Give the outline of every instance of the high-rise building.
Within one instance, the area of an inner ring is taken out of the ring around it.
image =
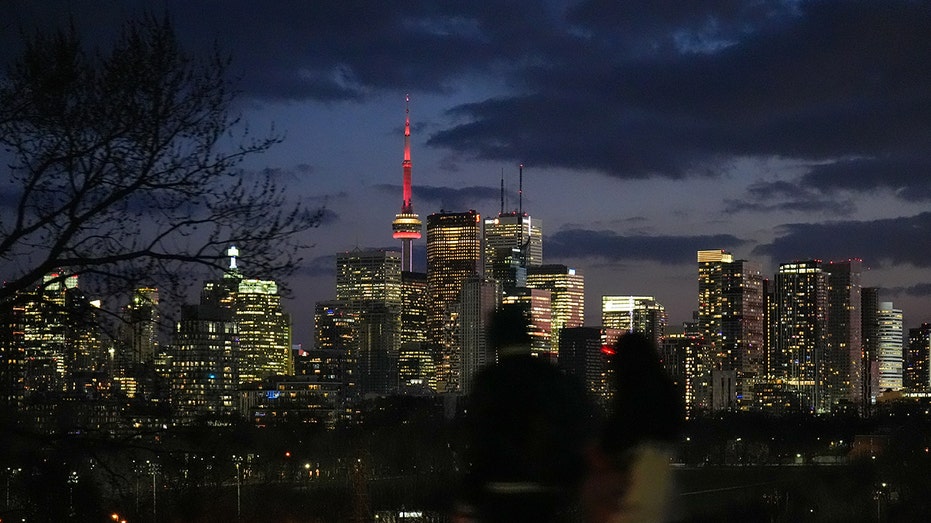
[[[294,375],[294,366],[291,348],[291,325],[290,316],[283,311],[277,285],[273,280],[243,279],[239,283],[236,297],[235,320],[238,325],[240,348],[239,377],[241,383],[261,381],[272,376]]]
[[[527,321],[527,331],[530,336],[530,349],[533,356],[545,358],[555,363],[558,355],[552,351],[553,344],[551,340],[552,322],[551,292],[545,289],[516,288],[511,294],[502,296],[501,303],[514,306],[523,311]]]
[[[384,394],[397,390],[398,386],[397,366],[400,346],[402,289],[401,253],[394,251],[358,250],[337,254],[337,300],[344,302],[355,316],[352,350],[358,373],[359,392],[364,395],[369,393]]]
[[[610,382],[607,351],[603,350],[603,330],[599,327],[590,327],[577,326],[562,328],[559,333],[560,338],[559,343],[560,349],[557,360],[559,367],[581,380],[589,396],[596,405],[606,411],[609,405],[612,396],[613,388]]]
[[[173,422],[178,425],[190,424],[200,419],[208,419],[218,422],[238,413],[239,368],[239,335],[234,313],[229,309],[212,304],[184,306],[174,334],[174,342],[169,350],[171,357],[170,381]]]
[[[307,359],[302,360],[303,374],[314,374],[321,381],[341,383],[339,401],[347,411],[351,409],[350,405],[360,397],[356,359],[356,325],[358,312],[349,302],[337,300],[316,302],[314,316],[314,350]]]
[[[402,248],[401,255],[403,271],[413,271],[413,265],[412,246],[413,240],[421,238],[422,223],[418,215],[413,211],[412,196],[412,168],[410,142],[409,95],[406,99],[407,103],[404,132],[404,156],[402,164],[403,178],[403,193],[401,209],[392,223],[393,237],[401,240]]]
[[[152,361],[158,351],[159,343],[158,337],[160,316],[159,309],[159,296],[157,288],[146,286],[135,289],[129,303],[124,307],[124,321],[126,336],[126,342],[129,352],[127,360],[133,365]]]
[[[712,380],[713,387],[727,385],[724,389],[712,391],[715,409],[736,409],[747,410],[753,406],[753,387],[763,380],[765,373],[765,313],[762,269],[759,264],[743,260],[734,260],[731,254],[722,250],[698,250],[698,275],[699,299],[698,318],[703,338],[709,352],[708,360],[712,366],[712,372],[719,376]]]
[[[698,413],[712,410],[712,402],[711,363],[707,361],[710,356],[697,322],[689,322],[684,325],[683,333],[672,333],[664,336],[660,348],[660,354],[663,366],[683,395],[687,418],[693,417]]]
[[[901,310],[895,308],[893,302],[880,302],[877,314],[878,324],[878,354],[879,378],[878,382],[879,394],[889,391],[900,391],[903,387],[903,315]]]
[[[875,287],[863,287],[861,295],[861,330],[864,349],[863,362],[864,371],[862,375],[864,396],[861,406],[863,414],[869,414],[876,401],[879,391],[879,320],[878,316],[879,306],[879,289]]]
[[[498,282],[492,279],[476,275],[466,280],[461,290],[457,313],[457,337],[459,341],[461,369],[461,382],[460,391],[465,395],[471,394],[472,381],[479,370],[488,364],[494,363],[493,356],[489,354],[487,339],[488,323],[500,300],[500,288]]]
[[[525,286],[527,269],[542,265],[543,253],[543,220],[536,220],[522,210],[514,212],[501,212],[495,217],[485,219],[483,227],[484,241],[483,263],[486,275],[498,280],[506,292],[513,288]]]
[[[581,327],[584,322],[584,276],[575,270],[564,265],[544,265],[528,268],[527,277],[527,288],[550,290],[551,296],[552,321],[551,328],[552,353],[559,355],[560,331],[565,328]]]
[[[427,342],[427,314],[428,308],[427,279],[425,273],[403,271],[401,277],[401,311],[398,364],[399,386],[407,389],[436,390],[436,379],[433,355]]]
[[[602,325],[608,334],[607,345],[613,345],[619,336],[626,332],[637,332],[641,333],[653,341],[658,348],[661,339],[665,332],[667,318],[664,306],[651,296],[614,296],[604,295],[602,299]]]
[[[906,391],[924,393],[931,392],[931,323],[922,323],[920,327],[909,329],[908,346],[905,356],[903,376],[903,385]]]
[[[275,375],[289,375],[294,373],[293,357],[291,353],[291,327],[290,316],[283,311],[277,283],[270,280],[245,278],[238,266],[239,249],[232,245],[227,251],[230,260],[228,268],[219,280],[205,281],[201,296],[201,305],[228,311],[236,325],[239,338],[237,376],[241,384],[256,382]]]
[[[834,409],[840,404],[848,405],[859,408],[863,400],[863,366],[862,357],[863,351],[861,301],[862,285],[861,279],[862,263],[859,259],[840,262],[831,262],[824,268],[828,273],[828,325],[826,351],[824,361],[824,387],[825,403]]]
[[[460,350],[454,334],[455,326],[453,319],[454,305],[458,303],[463,283],[469,278],[481,274],[482,254],[481,243],[481,217],[475,210],[457,213],[442,212],[429,215],[427,221],[427,286],[429,307],[427,321],[428,340],[436,355],[437,388],[439,392],[455,392],[459,390],[461,374]]]
[[[823,380],[823,361],[827,339],[827,318],[828,310],[827,277],[819,260],[808,260],[781,264],[775,277],[775,306],[773,351],[771,372],[774,378],[784,384],[786,390],[798,397],[798,404],[805,410],[824,412],[829,406],[825,404],[822,392]]]

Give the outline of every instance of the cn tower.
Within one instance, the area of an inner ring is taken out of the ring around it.
[[[418,215],[413,211],[412,200],[412,183],[411,179],[412,167],[410,149],[410,131],[409,94],[406,98],[406,115],[404,133],[404,156],[402,164],[403,170],[403,198],[400,212],[396,216],[392,223],[393,237],[401,240],[402,248],[402,254],[401,258],[402,270],[413,271],[412,240],[421,238],[422,223]]]

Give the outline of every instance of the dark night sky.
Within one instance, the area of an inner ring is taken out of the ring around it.
[[[410,92],[413,141],[414,208],[422,217],[440,210],[497,213],[502,171],[509,191],[508,208],[516,207],[517,164],[524,163],[524,209],[545,223],[544,261],[574,266],[586,274],[588,322],[597,323],[601,294],[649,294],[666,305],[672,325],[689,318],[697,303],[696,249],[726,248],[738,257],[760,261],[770,276],[780,262],[802,259],[864,259],[864,284],[886,288],[880,296],[905,310],[907,327],[931,319],[931,69],[931,4],[925,2],[609,1],[405,2],[85,1],[7,1],[0,4],[0,54],[9,58],[21,29],[60,26],[70,19],[104,44],[123,20],[148,8],[168,11],[186,48],[195,51],[217,43],[233,55],[243,116],[257,130],[274,124],[287,141],[248,165],[288,181],[300,197],[328,208],[326,224],[310,233],[306,264],[292,281],[295,342],[311,343],[312,303],[335,294],[335,252],[359,247],[391,247],[390,222],[400,206],[404,95]]]

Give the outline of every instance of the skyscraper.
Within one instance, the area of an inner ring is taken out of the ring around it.
[[[425,273],[403,271],[401,277],[401,315],[398,364],[399,386],[435,390],[436,386],[435,366],[427,339],[427,322],[428,306],[427,279]]]
[[[608,344],[612,346],[619,336],[626,332],[639,332],[651,339],[658,348],[665,331],[667,318],[664,306],[651,296],[607,296],[602,296],[602,326],[606,331]]]
[[[429,342],[434,349],[436,356],[437,387],[440,392],[457,392],[460,386],[460,367],[458,342],[454,337],[453,306],[458,302],[463,283],[469,278],[481,274],[482,255],[481,242],[481,217],[475,210],[457,213],[442,212],[429,215],[427,221],[427,286],[429,307],[427,329]]]
[[[729,384],[727,390],[713,391],[713,396],[719,400],[713,403],[714,408],[727,409],[749,409],[753,403],[753,386],[761,381],[765,372],[765,316],[762,269],[759,264],[743,260],[734,260],[731,254],[722,250],[698,250],[698,276],[699,299],[698,318],[701,332],[709,353],[707,360],[712,366],[712,373],[719,373],[727,379],[712,379],[713,387],[722,383]]]
[[[293,357],[291,349],[291,325],[290,316],[283,311],[277,285],[275,281],[254,279],[243,279],[239,282],[236,298],[235,320],[238,325],[240,348],[239,377],[241,383],[260,381],[272,376],[294,375]]]
[[[879,365],[878,361],[879,349],[879,320],[878,316],[879,306],[879,289],[875,287],[863,287],[861,295],[861,328],[864,350],[863,363],[864,367],[863,382],[864,397],[861,407],[864,414],[869,414],[879,392]]]
[[[559,334],[562,329],[580,327],[584,324],[584,276],[575,270],[564,265],[542,265],[528,268],[527,277],[527,288],[550,290],[551,296],[552,321],[551,328],[551,351],[554,355],[559,353]]]
[[[887,391],[900,391],[903,386],[903,316],[901,310],[895,308],[893,302],[880,302],[877,315],[878,321],[878,352],[879,380],[878,385],[880,394]]]
[[[527,320],[527,331],[530,336],[530,347],[532,355],[545,358],[555,363],[558,355],[552,351],[553,344],[551,340],[552,326],[552,317],[551,292],[546,289],[516,288],[510,294],[502,296],[501,303],[513,305],[522,310]]]
[[[398,386],[397,367],[401,325],[401,253],[396,251],[355,249],[357,250],[337,254],[337,300],[344,302],[347,309],[355,318],[351,348],[353,359],[357,367],[357,376],[361,394],[373,393],[384,394],[396,390]]]
[[[461,392],[467,396],[471,391],[472,379],[485,364],[495,363],[487,349],[487,332],[488,322],[496,308],[500,298],[499,284],[495,280],[476,275],[467,279],[463,284],[457,311],[457,337],[459,341],[461,369]]]
[[[908,347],[904,363],[903,382],[904,388],[911,392],[931,392],[931,323],[922,323],[921,327],[909,329]]]
[[[827,339],[827,315],[828,311],[827,276],[823,271],[821,262],[816,260],[781,263],[775,278],[775,307],[772,373],[774,378],[784,383],[786,389],[798,397],[799,404],[803,409],[823,412],[827,410],[822,393],[823,379],[823,361]]]
[[[541,265],[543,253],[542,230],[543,224],[541,220],[535,220],[529,215],[521,211],[504,212],[503,209],[496,217],[484,219],[483,228],[483,261],[485,274],[499,281],[505,294],[516,288],[525,287],[528,268]]]
[[[392,223],[393,237],[401,240],[402,248],[401,256],[403,271],[413,271],[412,250],[412,241],[421,238],[422,223],[418,215],[413,211],[412,198],[412,169],[410,140],[409,95],[406,100],[407,105],[404,132],[404,156],[402,164],[403,176],[403,193],[401,209]]]
[[[861,305],[862,285],[861,281],[862,263],[859,259],[840,262],[831,262],[824,268],[828,273],[828,298],[829,302],[827,341],[824,363],[825,385],[825,403],[834,408],[839,404],[851,405],[858,409],[863,400],[863,351]]]

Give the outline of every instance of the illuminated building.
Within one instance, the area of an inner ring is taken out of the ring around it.
[[[612,397],[612,388],[609,378],[608,355],[603,350],[603,333],[601,328],[576,326],[560,329],[559,340],[560,351],[557,358],[558,365],[568,373],[574,375],[582,381],[587,392],[596,405],[606,411]]]
[[[397,251],[357,250],[337,254],[337,300],[345,303],[355,317],[353,335],[352,354],[357,366],[357,376],[361,394],[375,393],[384,394],[395,391],[398,386],[397,364],[400,341],[401,301],[401,255]]]
[[[931,392],[931,324],[922,322],[921,327],[909,329],[908,344],[905,355],[903,375],[903,387],[910,392]]]
[[[775,280],[775,306],[773,350],[771,374],[773,378],[785,384],[786,390],[798,396],[798,404],[805,410],[825,413],[827,409],[822,392],[823,380],[823,361],[827,339],[827,318],[828,310],[827,277],[819,260],[811,260],[780,264]]]
[[[510,295],[502,296],[501,304],[509,304],[518,306],[524,313],[527,320],[527,328],[531,341],[531,355],[541,357],[555,362],[558,355],[552,352],[553,345],[551,341],[552,319],[551,292],[545,289],[516,288]]]
[[[421,238],[422,223],[418,215],[413,211],[412,198],[412,169],[410,143],[409,97],[408,95],[404,132],[404,156],[402,164],[403,176],[403,196],[400,213],[396,215],[392,223],[393,237],[402,241],[402,266],[404,271],[413,271],[412,241]]]
[[[560,331],[565,328],[581,327],[584,322],[584,277],[574,269],[563,265],[544,265],[528,268],[527,275],[527,288],[544,289],[551,291],[551,301],[552,317],[551,330],[552,354],[559,354]]]
[[[454,334],[455,326],[453,317],[454,305],[458,302],[463,283],[469,278],[481,274],[482,255],[481,244],[481,216],[473,210],[468,212],[454,213],[441,212],[429,215],[427,221],[427,287],[429,308],[427,318],[428,342],[436,353],[437,392],[458,392],[460,384],[461,363],[459,359],[460,351]]]
[[[456,313],[457,337],[459,341],[461,368],[461,383],[460,392],[467,395],[471,392],[471,385],[474,377],[483,366],[494,362],[488,353],[487,342],[487,330],[488,322],[495,310],[500,298],[500,288],[498,282],[492,279],[479,276],[474,276],[464,281]]]
[[[263,380],[272,376],[293,375],[294,369],[291,348],[291,324],[289,315],[283,311],[277,285],[274,281],[253,279],[242,279],[239,283],[236,297],[235,320],[238,325],[240,345],[239,378],[242,384]]]
[[[901,310],[894,308],[893,302],[880,302],[877,313],[878,327],[878,351],[877,358],[879,370],[878,383],[879,393],[890,391],[900,391],[903,387],[903,316]]]
[[[869,414],[875,402],[879,392],[879,365],[878,361],[879,347],[879,321],[878,317],[879,305],[879,289],[875,287],[863,287],[861,295],[861,328],[864,350],[863,363],[864,361],[863,383],[864,397],[861,406],[864,414]]]
[[[484,270],[486,275],[499,281],[506,293],[515,288],[524,287],[526,283],[526,275],[528,268],[542,265],[542,229],[543,225],[542,220],[535,220],[528,214],[521,212],[501,212],[497,217],[485,219],[483,227],[484,244],[483,251]]]
[[[135,290],[129,304],[124,309],[124,318],[129,356],[128,363],[135,365],[145,362],[151,362],[158,350],[159,343],[158,336],[158,329],[160,318],[158,289],[151,287],[140,287]]]
[[[321,380],[312,375],[301,375],[297,376],[276,376],[242,390],[240,396],[240,413],[257,427],[293,426],[298,425],[320,426],[331,429],[336,427],[342,416],[340,383],[331,381]]]
[[[824,387],[825,403],[833,409],[837,409],[839,404],[859,407],[863,400],[863,353],[861,303],[862,284],[861,280],[862,262],[855,259],[841,262],[831,262],[824,267],[828,275],[828,325],[826,351],[824,361]]]
[[[427,342],[427,279],[425,273],[403,271],[401,277],[401,315],[398,363],[399,387],[432,390],[436,389],[435,369],[433,355]]]
[[[687,418],[694,417],[696,413],[705,412],[712,410],[712,381],[711,364],[703,336],[697,322],[685,324],[684,333],[676,333],[664,335],[660,349],[660,353],[663,366],[683,395]]]
[[[239,336],[238,376],[241,384],[260,381],[270,376],[292,374],[294,370],[291,349],[291,330],[290,317],[283,311],[276,281],[245,278],[237,265],[238,249],[232,245],[227,252],[230,260],[228,269],[224,273],[222,279],[205,282],[201,295],[201,304],[207,306],[230,311],[232,320],[236,322]]]
[[[759,264],[743,260],[734,260],[731,254],[722,250],[698,250],[698,278],[699,298],[698,321],[704,341],[709,352],[708,360],[712,368],[712,408],[716,410],[737,409],[746,410],[753,405],[752,391],[755,384],[764,381],[766,357],[765,348],[765,315],[762,268]]]
[[[231,310],[211,304],[185,306],[175,327],[174,342],[169,350],[171,357],[170,383],[173,420],[175,425],[187,425],[203,419],[221,423],[228,422],[228,417],[237,414],[239,409],[239,381],[238,363],[240,350],[238,329],[234,314]]]
[[[658,348],[661,338],[665,334],[666,318],[665,308],[651,296],[607,296],[602,296],[602,326],[608,334],[606,345],[613,346],[618,336],[626,332],[639,332],[651,339]]]

